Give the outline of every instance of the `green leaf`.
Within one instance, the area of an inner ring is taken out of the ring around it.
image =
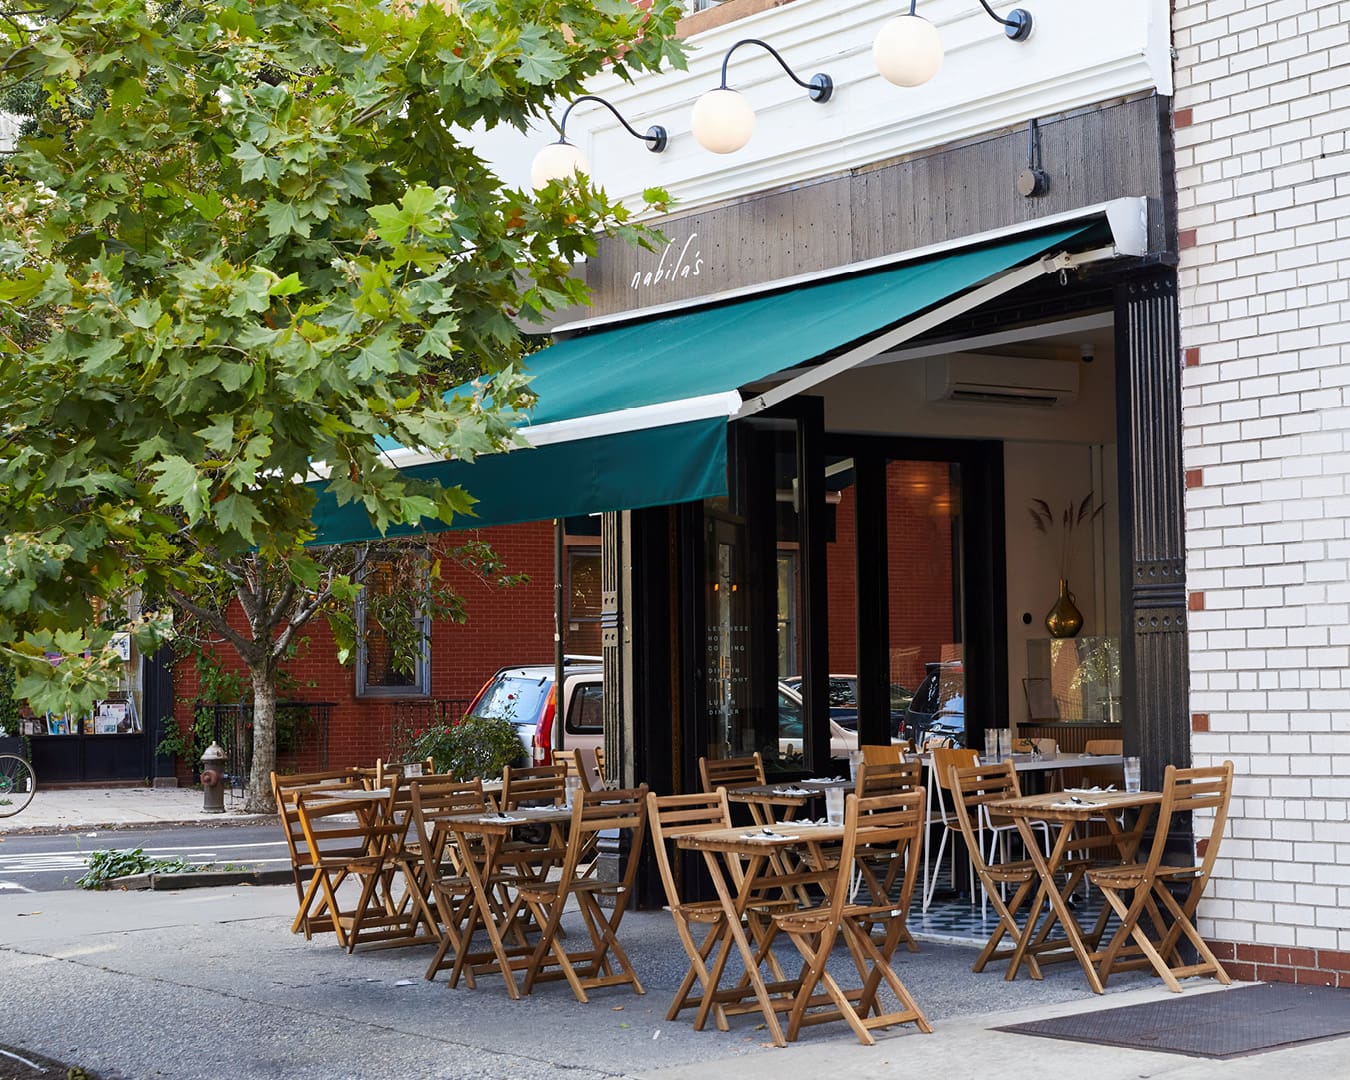
[[[161,497],[160,505],[180,507],[190,523],[195,523],[202,515],[206,507],[205,486],[201,481],[195,467],[181,456],[171,456],[150,466],[151,471],[159,473],[160,479],[152,486],[152,491]]]
[[[243,143],[229,156],[240,163],[240,175],[242,180],[249,181],[266,179],[274,181],[279,175],[279,168],[275,163],[271,162],[250,142]]]
[[[294,204],[273,199],[267,199],[258,212],[267,221],[269,237],[275,238],[293,234],[305,237],[310,236],[311,222],[303,218]]]
[[[222,455],[228,453],[234,443],[234,417],[226,413],[211,417],[212,422],[208,426],[198,429],[195,433],[206,443],[207,447]]]
[[[185,196],[205,221],[215,221],[226,209],[225,204],[216,191],[213,190],[204,195],[189,191]]]
[[[219,527],[226,532],[234,531],[247,543],[252,546],[255,542],[255,526],[264,524],[264,519],[251,498],[235,491],[214,504],[214,516]]]
[[[519,67],[519,74],[522,80],[536,86],[551,85],[562,77],[565,72],[564,54],[541,40],[526,47],[522,34],[522,45],[525,50],[522,55]]]
[[[304,287],[297,273],[293,272],[276,282],[269,290],[269,295],[276,296],[292,295],[303,291]]]

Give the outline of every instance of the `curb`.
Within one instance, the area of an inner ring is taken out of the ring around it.
[[[7,836],[57,835],[94,829],[106,831],[126,831],[166,827],[197,826],[221,826],[228,827],[281,822],[278,814],[227,814],[223,815],[208,815],[189,818],[155,819],[136,821],[85,821],[66,823],[42,823],[0,828],[0,839]]]
[[[249,871],[196,871],[177,873],[151,873],[131,875],[109,880],[101,887],[103,891],[171,891],[185,889],[237,885],[261,886],[293,883],[294,877],[289,869]]]

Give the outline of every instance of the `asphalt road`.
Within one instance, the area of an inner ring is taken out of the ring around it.
[[[140,846],[149,857],[182,858],[198,863],[230,864],[248,869],[270,869],[289,866],[285,845],[276,823],[232,826],[167,825],[141,829],[96,829],[44,835],[8,835],[0,838],[0,894],[75,889],[75,881],[83,874],[91,852],[104,849],[132,850]]]

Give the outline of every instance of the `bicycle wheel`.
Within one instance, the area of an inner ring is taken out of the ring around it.
[[[12,816],[22,811],[32,799],[36,786],[35,774],[30,764],[23,758],[12,755],[0,755],[0,817]]]

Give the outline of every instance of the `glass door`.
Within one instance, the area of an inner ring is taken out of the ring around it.
[[[962,467],[958,462],[891,459],[885,465],[887,666],[891,735],[912,739],[917,747],[930,739],[940,739],[965,746],[965,652],[962,502]]]

